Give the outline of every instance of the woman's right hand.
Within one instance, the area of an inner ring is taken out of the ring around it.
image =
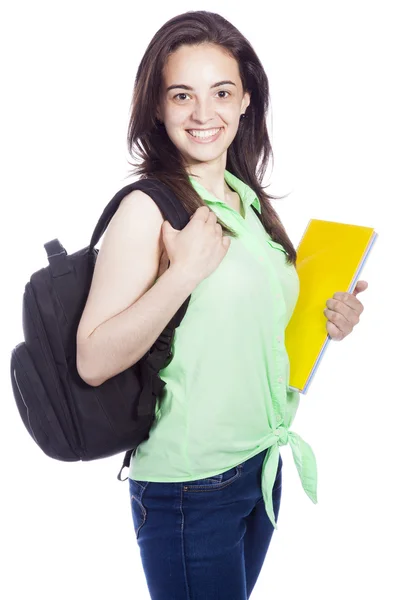
[[[206,206],[198,208],[190,218],[189,223],[181,230],[174,229],[167,220],[163,222],[162,229],[163,243],[170,262],[170,268],[181,272],[184,277],[195,281],[196,285],[211,274],[215,270],[227,253],[231,241],[229,236],[225,236],[214,212]]]

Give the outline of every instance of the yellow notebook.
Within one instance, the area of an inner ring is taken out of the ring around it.
[[[327,300],[339,291],[353,292],[367,257],[378,235],[373,228],[315,219],[311,219],[297,248],[297,269],[300,285],[299,298],[285,332],[285,343],[290,363],[289,388],[305,394],[308,390],[312,379],[331,338],[326,329],[327,319],[323,313]]]

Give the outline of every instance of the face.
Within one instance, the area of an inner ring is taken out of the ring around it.
[[[218,46],[207,44],[196,46],[183,45],[169,57],[163,71],[163,84],[157,117],[164,123],[168,136],[183,156],[187,166],[202,162],[212,163],[226,158],[226,152],[236,135],[241,115],[250,103],[250,95],[243,90],[237,61]]]

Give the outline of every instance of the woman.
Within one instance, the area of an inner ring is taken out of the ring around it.
[[[281,496],[282,464],[278,445],[290,443],[305,492],[316,503],[316,468],[313,450],[296,434],[289,430],[298,406],[299,394],[288,390],[289,365],[284,343],[284,332],[298,298],[299,282],[295,267],[296,252],[261,184],[271,150],[265,119],[269,104],[267,76],[251,45],[236,28],[219,15],[203,11],[183,13],[167,22],[155,35],[144,54],[137,73],[128,137],[130,150],[138,152],[141,162],[135,173],[155,177],[168,184],[192,217],[182,232],[172,229],[150,197],[137,189],[125,197],[106,231],[96,265],[91,289],[78,332],[78,361],[83,379],[95,385],[131,366],[145,354],[188,296],[192,296],[184,319],[175,332],[172,361],[159,373],[166,385],[159,400],[149,439],[140,444],[131,460],[129,478],[133,523],[152,600],[242,600],[249,598],[261,569],[278,517]]]

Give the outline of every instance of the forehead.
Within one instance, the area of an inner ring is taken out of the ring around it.
[[[227,79],[231,79],[240,86],[240,75],[237,61],[223,48],[209,44],[202,44],[195,46],[183,45],[170,55],[167,60],[163,70],[164,82],[165,86],[182,83],[194,87],[203,83],[211,85],[219,80]]]

